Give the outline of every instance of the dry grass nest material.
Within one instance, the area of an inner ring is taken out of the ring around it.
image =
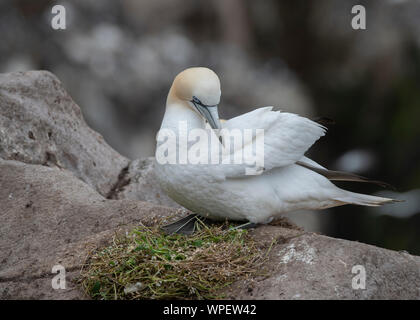
[[[259,247],[246,230],[234,230],[227,224],[207,226],[199,222],[198,230],[193,236],[175,235],[165,235],[158,226],[152,227],[141,226],[124,235],[118,235],[114,236],[112,245],[94,252],[85,265],[79,280],[87,294],[94,299],[207,299],[224,298],[218,292],[236,280],[246,278],[256,274],[260,275],[264,272],[262,267],[273,244],[263,248]]]

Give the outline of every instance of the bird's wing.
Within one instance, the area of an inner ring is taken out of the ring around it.
[[[377,180],[373,180],[353,173],[347,172],[330,170],[323,167],[318,164],[310,159],[306,157],[301,157],[303,158],[296,162],[297,165],[304,167],[317,173],[327,178],[332,181],[345,181],[362,182],[376,184],[381,186],[385,188],[396,189],[393,186],[385,182]]]
[[[263,141],[264,149],[264,170],[269,170],[273,168],[286,166],[294,163],[300,160],[304,154],[320,137],[325,135],[326,128],[318,123],[306,118],[292,113],[276,111],[272,111],[272,107],[263,107],[226,121],[222,127],[229,130],[236,129],[242,130],[247,129],[253,129],[252,137],[245,140],[242,150],[236,150],[233,152],[241,152],[245,154],[248,151],[255,149],[256,144]],[[232,176],[244,174],[238,171],[236,172],[230,172],[227,176]],[[259,134],[255,129],[263,129],[263,135]]]

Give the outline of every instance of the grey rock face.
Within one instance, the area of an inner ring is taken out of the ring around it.
[[[0,160],[0,197],[1,201],[0,222],[0,298],[65,298],[63,292],[52,289],[51,282],[53,275],[51,271],[54,265],[61,264],[69,271],[79,270],[84,262],[90,249],[94,249],[89,243],[100,245],[103,240],[111,240],[115,231],[122,227],[153,223],[155,219],[174,214],[176,210],[139,201],[125,200],[107,200],[85,183],[66,170],[38,165],[31,165],[11,160]],[[36,285],[42,282],[44,289],[37,292]],[[108,230],[106,238],[100,237],[100,233]]]
[[[168,206],[169,207],[181,208],[181,206],[168,197],[160,188],[154,170],[154,157],[148,157],[150,158],[139,159],[131,161],[129,166],[122,180],[121,186],[116,188],[115,192],[111,196],[112,199],[126,199],[146,201],[151,203]]]
[[[15,160],[32,164],[42,164],[66,169],[95,189],[102,195],[106,195],[118,181],[118,177],[122,169],[128,166],[129,161],[107,145],[102,136],[88,127],[82,117],[81,111],[65,90],[59,80],[52,73],[45,71],[31,71],[6,74],[0,74],[0,157],[6,160]]]
[[[88,127],[83,118],[79,107],[66,92],[61,83],[54,75],[46,71],[31,71],[24,73],[20,72],[7,74],[0,74],[0,157],[6,160],[15,160],[30,164],[39,164],[66,169],[72,172],[75,176],[88,184],[105,197],[112,199],[127,199],[147,201],[157,204],[180,207],[160,190],[153,172],[153,158],[130,161],[113,150],[104,140],[102,136]]]
[[[332,238],[312,233],[280,228],[272,226],[264,226],[254,231],[254,236],[262,242],[270,243],[272,239],[277,239],[277,244],[272,247],[266,269],[267,276],[243,281],[239,281],[225,291],[230,298],[239,299],[420,299],[420,257],[410,255],[404,252],[398,252],[356,242]]]
[[[86,299],[75,279],[91,251],[110,243],[115,233],[124,232],[139,224],[152,225],[159,219],[175,215],[179,206],[161,192],[154,175],[152,158],[129,161],[110,148],[101,137],[86,125],[77,106],[67,94],[58,80],[48,72],[0,74],[0,299]],[[291,224],[262,226],[250,232],[262,249],[267,249],[276,240],[270,250],[268,263],[255,278],[238,281],[224,291],[228,298],[236,299],[420,299],[420,257],[355,242],[331,238],[300,230]],[[63,265],[67,272],[67,289],[55,290],[51,285],[53,265]],[[356,265],[364,266],[366,273],[366,289],[354,289],[351,284],[356,275],[351,272]]]

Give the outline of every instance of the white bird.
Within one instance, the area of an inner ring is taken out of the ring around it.
[[[268,223],[287,212],[305,209],[323,209],[348,204],[375,206],[397,201],[392,199],[356,193],[344,190],[334,185],[331,180],[355,181],[380,183],[353,174],[328,170],[305,156],[305,152],[325,133],[326,128],[319,123],[292,113],[273,111],[271,107],[263,107],[223,122],[222,127],[218,115],[218,106],[221,94],[219,77],[209,68],[198,67],[184,70],[175,77],[167,98],[165,114],[161,126],[160,132],[171,130],[176,137],[175,147],[166,149],[166,155],[179,160],[179,152],[182,152],[180,123],[186,124],[186,135],[196,129],[207,129],[209,124],[215,136],[218,129],[264,129],[264,164],[261,175],[246,175],[247,164],[217,164],[167,163],[156,162],[155,172],[162,188],[174,201],[195,213],[163,228],[169,233],[175,232],[188,234],[193,233],[196,215],[213,220],[230,220],[247,222],[244,227]],[[255,133],[248,142],[230,153],[242,152],[249,148],[252,142],[257,142],[260,137]],[[158,137],[156,160],[160,155],[158,150],[165,142]],[[210,154],[215,151],[203,141],[200,147],[207,148]]]

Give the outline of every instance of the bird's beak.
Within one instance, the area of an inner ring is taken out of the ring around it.
[[[219,121],[218,111],[218,107],[217,105],[211,106],[205,106],[195,103],[194,104],[195,107],[199,112],[208,122],[212,129],[221,129],[220,120]]]

